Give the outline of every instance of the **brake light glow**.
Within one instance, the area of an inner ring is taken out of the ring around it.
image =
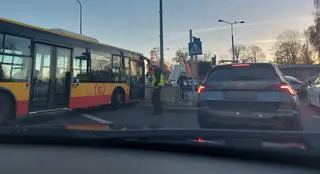
[[[198,92],[197,90],[198,94],[199,95],[205,90],[205,86],[201,85],[198,87]]]
[[[197,140],[198,143],[205,143],[205,142],[204,138],[200,137],[198,137]]]
[[[286,84],[282,84],[281,86],[280,84],[280,89],[283,90],[287,91],[289,94],[294,95],[296,94],[294,89],[290,86]]]
[[[233,64],[232,67],[246,67],[250,66],[250,64]]]

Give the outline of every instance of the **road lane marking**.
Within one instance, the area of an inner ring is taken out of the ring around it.
[[[86,118],[92,120],[96,121],[102,124],[112,124],[112,122],[106,120],[96,117],[94,117],[94,116],[82,113],[81,116]]]

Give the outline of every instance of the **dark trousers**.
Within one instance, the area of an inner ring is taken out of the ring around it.
[[[152,100],[153,110],[155,114],[161,114],[163,110],[162,109],[161,94],[161,87],[160,87],[156,89],[155,88],[153,89]]]

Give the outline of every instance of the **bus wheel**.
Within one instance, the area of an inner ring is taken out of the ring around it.
[[[14,105],[12,99],[9,95],[5,94],[0,94],[0,124],[2,124],[9,120],[10,119],[14,117]]]
[[[122,90],[117,89],[119,90],[115,90],[113,93],[112,97],[111,106],[113,110],[118,110],[120,108],[124,101],[124,96],[122,92],[120,91]]]

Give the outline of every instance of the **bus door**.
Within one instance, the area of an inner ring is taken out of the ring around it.
[[[56,60],[55,65],[56,63],[55,70],[55,79],[54,104],[55,108],[66,108],[69,106],[69,102],[71,86],[71,69],[70,65],[71,59],[71,49],[61,48],[56,47]]]
[[[141,59],[138,64],[139,68],[138,79],[139,84],[138,86],[139,90],[139,94],[138,98],[140,99],[144,99],[145,95],[145,66],[144,61],[145,60]]]
[[[33,75],[31,95],[30,104],[30,111],[49,110],[61,108],[67,108],[69,104],[70,87],[71,81],[70,70],[71,50],[64,48],[56,47],[48,45],[36,43],[34,57],[35,55],[33,70]]]
[[[131,68],[130,75],[130,98],[134,100],[141,99],[143,99],[144,93],[143,94],[144,88],[144,77],[142,74],[142,68],[139,61],[131,60],[130,61],[130,70]]]

